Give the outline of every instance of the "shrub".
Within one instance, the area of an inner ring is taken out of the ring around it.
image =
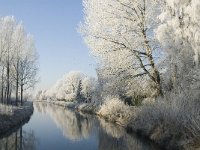
[[[104,102],[100,107],[99,111],[96,113],[99,115],[110,121],[119,123],[120,124],[125,126],[130,119],[131,118],[132,118],[134,114],[130,106],[123,104],[125,103],[118,98],[114,97],[107,97]]]
[[[199,99],[200,95],[198,91],[194,92],[188,91],[184,91],[177,93],[168,93],[164,98],[160,98],[154,103],[149,103],[141,107],[141,109],[137,116],[133,118],[129,124],[133,130],[148,137],[152,140],[162,145],[166,146],[170,149],[171,148],[179,148],[186,149],[189,144],[197,145],[200,138],[200,103]]]

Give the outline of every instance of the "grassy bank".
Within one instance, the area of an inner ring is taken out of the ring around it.
[[[127,127],[133,131],[143,136],[147,137],[151,140],[158,144],[167,149],[171,149],[192,150],[199,149],[200,145],[200,105],[199,96],[200,98],[200,92],[189,92],[185,91],[176,95],[172,93],[162,98],[160,98],[154,103],[152,103],[142,106],[136,116],[131,119],[128,124]]]
[[[32,116],[33,111],[33,107],[32,102],[27,102],[23,104],[25,105],[23,106],[18,106],[20,107],[13,106],[9,106],[0,104],[0,136],[2,136],[10,131],[26,122],[28,119],[29,121],[31,114]]]

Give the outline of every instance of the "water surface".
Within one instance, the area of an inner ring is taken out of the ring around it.
[[[74,111],[57,106],[45,103],[35,102],[34,105],[34,112],[31,118],[28,123],[20,127],[20,129],[7,137],[2,138],[0,141],[0,150],[64,150],[156,150],[157,148],[152,143],[143,140],[139,138],[134,135],[127,134],[124,129],[114,124],[108,122],[93,115],[88,115],[74,112]]]

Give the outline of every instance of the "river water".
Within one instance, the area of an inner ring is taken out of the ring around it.
[[[29,122],[19,128],[19,129],[8,136],[0,139],[0,150],[157,150],[157,148],[151,143],[135,136],[136,135],[127,134],[125,130],[115,124],[109,123],[104,120],[92,115],[77,113],[71,110],[61,107],[45,103],[35,102],[34,105],[34,112]]]

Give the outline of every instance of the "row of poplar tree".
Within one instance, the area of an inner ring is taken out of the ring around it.
[[[0,83],[1,87],[0,88],[1,93],[0,96],[1,103],[8,104],[14,103],[18,105],[19,100],[21,105],[23,104],[23,99],[24,91],[31,87],[33,87],[37,80],[38,64],[37,66],[38,55],[35,48],[34,42],[31,36],[25,30],[22,22],[17,22],[13,16],[8,16],[0,18],[0,72],[1,76]]]

